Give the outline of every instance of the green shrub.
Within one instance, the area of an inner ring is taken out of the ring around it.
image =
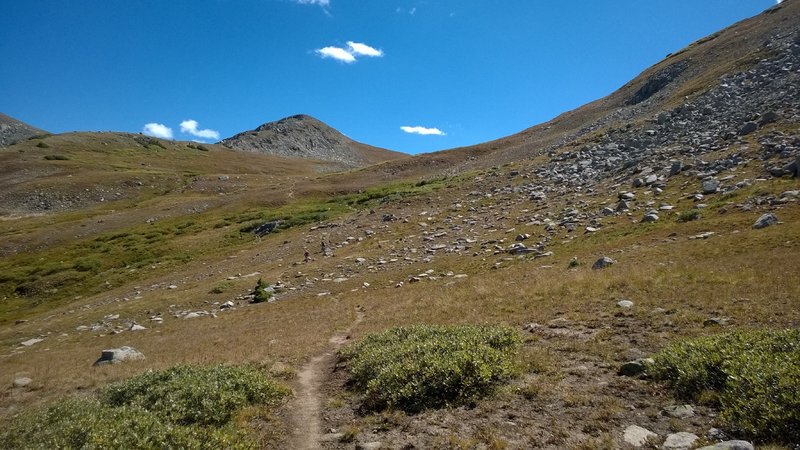
[[[519,335],[514,329],[503,326],[413,326],[394,328],[378,334],[369,335],[357,343],[340,350],[340,356],[350,369],[354,386],[365,393],[364,406],[369,409],[397,408],[410,412],[453,404],[462,404],[470,402],[489,393],[496,384],[513,376],[515,372],[514,357],[521,342]]]
[[[191,366],[177,366],[161,372],[149,372],[108,388],[103,395],[104,403],[114,407],[140,407],[172,423],[182,425],[210,425],[221,426],[228,423],[235,411],[249,405],[274,402],[286,394],[286,390],[272,382],[257,369],[250,367],[229,367],[220,365],[211,367]]]
[[[45,155],[44,158],[45,160],[54,161],[65,161],[70,159],[67,156],[54,154],[52,155]]]
[[[227,281],[219,284],[213,288],[211,289],[209,293],[214,294],[220,294],[225,292],[233,287],[233,283],[229,281]]]
[[[160,372],[149,372],[105,389],[97,398],[71,398],[60,401],[48,407],[27,411],[3,423],[0,434],[0,448],[46,448],[125,449],[145,448],[242,449],[258,448],[251,437],[232,422],[233,415],[242,408],[257,404],[273,405],[280,398],[288,394],[288,390],[275,384],[254,367],[236,367],[216,366],[210,367],[179,366]]]
[[[269,301],[272,298],[273,294],[268,283],[264,282],[260,277],[253,292],[254,297],[251,303],[261,303]]]
[[[721,424],[738,433],[758,439],[800,442],[800,329],[788,330],[756,330],[740,331],[697,339],[672,345],[657,354],[650,371],[655,379],[666,382],[680,397],[695,401],[704,400],[719,407]]]
[[[42,141],[41,141],[36,144],[36,147],[41,148],[50,148],[50,147],[46,142]]]
[[[700,211],[696,209],[687,210],[680,213],[677,222],[683,223],[700,219],[701,215]]]
[[[254,442],[242,432],[232,427],[216,428],[193,426],[176,426],[139,407],[127,407],[115,408],[105,405],[94,399],[73,398],[61,401],[49,407],[28,411],[10,420],[0,433],[0,448],[117,449],[174,448],[215,449],[219,448],[244,449],[258,448]]]

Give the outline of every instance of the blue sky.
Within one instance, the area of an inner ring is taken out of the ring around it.
[[[588,0],[582,1],[492,0],[0,0],[0,111],[51,132],[104,130],[139,132],[149,123],[149,132],[164,134],[170,129],[175,139],[213,141],[292,114],[308,113],[360,142],[411,153],[425,152],[473,144],[509,135],[612,92],[643,70],[695,40],[766,9],[776,0]]]

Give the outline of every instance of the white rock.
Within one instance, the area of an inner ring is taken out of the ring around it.
[[[626,443],[636,448],[644,447],[647,443],[649,439],[658,437],[658,435],[647,429],[636,425],[631,425],[624,430],[623,438]]]
[[[689,450],[699,438],[698,436],[692,433],[684,432],[681,432],[668,435],[662,447],[663,450]]]

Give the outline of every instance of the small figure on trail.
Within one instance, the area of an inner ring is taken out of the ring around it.
[[[310,261],[310,256],[308,251],[307,248],[304,252],[304,262],[306,262],[306,263]]]
[[[321,252],[322,254],[326,254],[327,250],[327,247],[325,242],[324,239],[320,241],[321,247]]]

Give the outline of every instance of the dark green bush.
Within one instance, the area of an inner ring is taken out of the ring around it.
[[[683,223],[700,219],[701,215],[700,211],[696,209],[687,210],[680,213],[677,222]]]
[[[36,147],[41,148],[50,148],[50,147],[46,142],[42,141],[41,141],[36,144]]]
[[[253,293],[254,296],[252,302],[255,303],[261,303],[266,302],[272,298],[273,294],[268,288],[270,288],[269,284],[265,282],[260,278],[259,279]]]
[[[800,329],[788,330],[756,330],[740,331],[697,339],[672,345],[657,354],[650,371],[655,379],[666,382],[680,397],[695,401],[701,400],[719,407],[721,424],[736,432],[757,439],[800,442]]]
[[[177,366],[164,371],[146,373],[106,389],[103,396],[104,403],[114,407],[140,407],[172,423],[182,425],[210,425],[221,426],[228,423],[235,411],[246,406],[273,402],[287,394],[287,391],[266,378],[259,370],[251,367],[230,367],[221,365],[212,367],[192,366]]]
[[[504,326],[412,326],[394,328],[378,334],[369,335],[360,341],[340,351],[340,356],[352,373],[352,384],[365,393],[364,406],[368,409],[398,408],[410,412],[447,405],[468,403],[489,393],[496,384],[513,376],[515,372],[514,358],[521,341],[518,331]]]

